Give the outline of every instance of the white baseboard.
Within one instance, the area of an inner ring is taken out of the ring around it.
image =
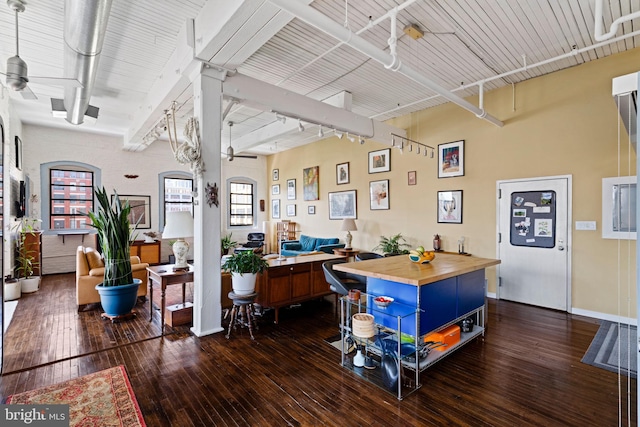
[[[627,324],[637,326],[637,319],[621,316],[610,314],[598,312],[576,308],[571,308],[571,314],[574,314],[589,317],[605,320],[617,323]]]

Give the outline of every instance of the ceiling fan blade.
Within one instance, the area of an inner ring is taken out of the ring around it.
[[[234,157],[243,158],[257,159],[257,155],[243,155],[237,154],[239,155],[234,155]]]
[[[70,78],[56,77],[34,77],[30,76],[28,80],[32,83],[42,84],[49,85],[57,85],[70,87],[83,88],[84,86],[79,80]]]
[[[36,100],[38,99],[34,92],[28,87],[30,86],[25,86],[25,88],[20,91],[21,94],[23,99],[28,100]]]

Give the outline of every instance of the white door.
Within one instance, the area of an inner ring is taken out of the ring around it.
[[[498,258],[502,261],[498,268],[498,279],[497,298],[566,311],[570,309],[570,228],[570,200],[571,176],[563,176],[498,182]]]

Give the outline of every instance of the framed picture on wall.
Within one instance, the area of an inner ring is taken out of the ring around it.
[[[272,195],[279,195],[280,193],[280,185],[278,184],[274,184],[276,185],[272,185]]]
[[[287,206],[287,216],[291,217],[296,215],[296,205],[294,204],[290,204],[288,205]]]
[[[389,210],[389,180],[381,180],[377,181],[370,181],[370,210]]]
[[[278,181],[279,179],[279,169],[273,169],[272,174],[272,180],[274,181]]]
[[[409,171],[408,174],[408,185],[416,185],[417,181],[416,171]]]
[[[277,219],[281,218],[280,217],[280,199],[275,199],[273,200],[272,201],[272,212],[271,214],[272,218]]]
[[[455,177],[464,175],[464,140],[458,141],[438,145],[438,178]]]
[[[438,206],[437,219],[437,223],[453,223],[462,224],[462,190],[457,190],[455,191],[438,191],[438,195],[437,206]]]
[[[346,163],[341,163],[336,165],[336,183],[339,185],[343,184],[347,184],[350,182],[349,167],[349,162],[344,162]]]
[[[357,196],[356,190],[348,190],[350,191],[334,192],[329,192],[329,218],[332,220],[346,219],[348,218],[357,219],[357,208],[356,204]]]
[[[314,201],[319,199],[319,166],[312,167],[303,169],[303,200],[308,201]]]
[[[308,206],[308,214],[311,215],[315,215],[316,211],[315,209],[315,205],[312,205]]]
[[[151,196],[127,195],[117,194],[122,202],[128,201],[131,208],[131,211],[129,216],[129,220],[132,227],[137,223],[137,229],[151,229],[150,206],[150,202]],[[113,202],[115,195],[111,195],[111,201]]]
[[[368,172],[369,174],[375,173],[386,172],[390,171],[390,148],[369,152],[368,157],[368,165],[369,163]]]
[[[296,198],[296,180],[294,179],[291,179],[287,180],[287,199],[290,200],[295,200]]]

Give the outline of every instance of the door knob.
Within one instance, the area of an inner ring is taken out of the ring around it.
[[[563,251],[565,249],[564,245],[564,241],[562,239],[558,239],[558,249],[559,251]]]

